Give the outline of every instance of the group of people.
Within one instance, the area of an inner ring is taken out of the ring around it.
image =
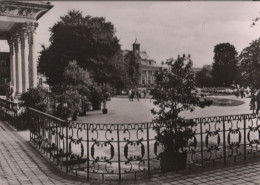
[[[141,97],[141,91],[137,89],[130,89],[128,93],[129,101],[133,101],[135,97],[139,102],[139,100]],[[143,98],[145,99],[147,94],[146,90],[143,90]]]
[[[242,98],[246,97],[245,96],[245,91],[243,85],[241,88],[237,88],[236,91],[236,96],[239,97],[240,96]]]
[[[254,110],[253,111],[254,114],[256,109],[256,114],[258,114],[260,107],[260,90],[258,91],[256,97],[254,93],[252,93],[250,102],[249,106],[250,104],[250,110]]]

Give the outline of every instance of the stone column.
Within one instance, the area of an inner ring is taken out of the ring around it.
[[[29,47],[29,86],[30,88],[34,88],[37,87],[37,65],[35,57],[34,43],[35,31],[36,27],[37,29],[38,23],[31,23],[27,25],[29,26],[29,29],[28,35]]]
[[[15,57],[16,73],[16,94],[19,95],[22,93],[22,82],[21,65],[21,54],[20,43],[20,39],[18,34],[15,35],[14,43],[15,53]]]
[[[14,42],[13,38],[9,38],[8,41],[9,46],[10,50],[10,79],[13,90],[13,92],[16,92],[16,73],[14,54]]]
[[[20,35],[21,45],[21,56],[22,72],[22,92],[26,92],[29,87],[28,69],[28,44],[26,37],[27,39],[27,34],[25,29],[22,29],[20,32],[19,37]]]
[[[149,78],[148,74],[148,70],[144,71],[146,72],[146,83],[145,81],[146,85],[148,85],[148,76]]]

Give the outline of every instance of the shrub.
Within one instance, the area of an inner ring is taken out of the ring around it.
[[[192,71],[192,62],[190,57],[182,57],[178,57],[176,60],[172,59],[168,59],[166,63],[168,67],[162,69],[156,73],[155,78],[155,85],[152,91],[153,100],[155,98],[154,104],[158,106],[158,109],[152,109],[152,113],[156,116],[156,121],[162,121],[166,122],[165,127],[156,127],[157,135],[157,140],[164,146],[164,150],[161,154],[161,163],[162,171],[178,170],[180,162],[174,158],[178,157],[181,152],[188,144],[188,140],[194,136],[194,132],[192,128],[196,123],[192,121],[186,121],[179,117],[179,113],[184,110],[188,110],[193,111],[196,106],[202,106],[209,105],[213,102],[203,101],[197,96],[195,77]],[[185,159],[185,157],[180,157],[180,159]],[[162,165],[167,164],[169,165]]]
[[[82,107],[82,97],[77,91],[73,90],[68,90],[63,93],[63,94],[56,96],[56,101],[58,104],[55,111],[54,110],[54,115],[62,119],[66,120],[70,118],[75,112],[79,113]]]
[[[40,111],[46,112],[48,108],[47,99],[47,91],[41,87],[36,87],[38,88],[31,88],[26,92],[22,94],[20,99],[21,101],[21,106],[30,107],[36,109]]]

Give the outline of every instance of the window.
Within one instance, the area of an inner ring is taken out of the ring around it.
[[[7,67],[8,65],[7,61],[3,60],[1,60],[0,63],[0,67]]]
[[[145,76],[142,76],[142,84],[145,84]]]

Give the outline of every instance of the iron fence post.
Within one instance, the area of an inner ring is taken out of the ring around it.
[[[246,120],[245,115],[243,115],[244,127],[244,160],[246,160]]]
[[[226,143],[225,128],[225,118],[223,115],[222,119],[223,117],[223,150],[224,160],[224,164],[226,164]]]
[[[90,163],[89,159],[90,161],[89,156],[89,124],[87,124],[87,178],[89,181],[89,161]]]
[[[66,173],[68,173],[68,122],[66,122]]]
[[[32,136],[33,130],[30,117],[30,111],[27,107],[27,117],[28,121],[27,119],[28,122],[30,134],[30,142],[32,142]]]
[[[34,145],[36,140],[34,139],[36,138],[36,134],[38,134],[38,125],[39,123],[38,122],[35,118],[35,116],[33,120],[34,120],[34,123],[31,121],[33,125],[33,137],[32,135],[34,143]],[[33,114],[31,111],[31,116],[33,116]],[[36,121],[36,125],[35,123]]]
[[[119,130],[119,126],[117,123],[117,138],[118,152],[118,163],[119,177],[119,181],[121,181],[121,168],[120,153],[120,143]]]
[[[50,125],[50,120],[48,120],[48,131],[49,129],[48,136],[48,140],[50,148],[49,147],[50,159],[52,155],[52,136],[51,138],[52,134],[52,129]]]
[[[150,179],[150,152],[149,139],[150,139],[149,136],[149,123],[147,123],[147,150],[148,164],[148,176]]]
[[[58,165],[59,151],[58,140],[59,142],[58,128],[58,124],[56,121],[56,134],[55,132],[56,140],[57,153],[56,158],[57,156],[57,165]]]
[[[204,160],[203,151],[203,137],[202,124],[202,119],[198,119],[200,120],[200,132],[201,146],[201,164],[202,168],[204,165],[204,161],[202,160]]]

